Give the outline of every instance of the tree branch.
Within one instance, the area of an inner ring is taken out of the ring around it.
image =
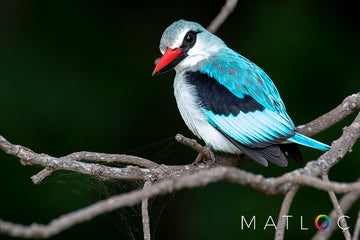
[[[148,210],[148,199],[143,199],[142,202],[141,206],[142,216],[143,230],[144,240],[149,240],[151,239],[150,228],[150,222]],[[145,181],[143,189],[144,191],[148,191],[148,190],[151,185],[151,181],[150,180],[146,180],[148,181]]]
[[[344,214],[340,206],[337,198],[334,192],[335,191],[328,191],[329,195],[330,198],[334,206],[334,210],[336,211],[337,215],[338,218],[344,215]],[[351,237],[346,220],[343,218],[342,217],[340,221],[341,223],[342,229],[344,236],[346,240],[351,240]],[[322,177],[325,181],[329,181],[327,172],[325,173],[323,173]]]
[[[207,30],[213,33],[215,33],[228,17],[235,8],[237,4],[237,0],[227,0],[225,4],[222,8],[218,15],[215,18],[210,24],[207,28]]]
[[[31,177],[31,181],[32,180],[34,184],[40,184],[45,178],[49,176],[56,170],[52,169],[48,168],[50,167],[45,167],[45,168],[35,175]]]
[[[288,219],[283,217],[286,216],[288,214],[290,207],[291,204],[294,198],[297,191],[298,191],[299,185],[294,185],[286,194],[282,204],[280,212],[278,218],[277,226],[275,234],[275,240],[280,240],[284,239],[284,238],[285,225],[287,229],[288,223]]]
[[[69,158],[73,160],[82,161],[89,161],[105,163],[115,163],[126,164],[147,168],[156,168],[160,165],[156,163],[147,159],[135,156],[123,154],[112,154],[100,153],[92,152],[83,151],[79,152],[72,153],[64,157],[65,158]]]

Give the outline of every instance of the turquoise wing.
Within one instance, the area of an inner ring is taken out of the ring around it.
[[[247,146],[255,148],[262,148],[274,144],[278,144],[295,135],[295,127],[292,121],[286,112],[286,109],[273,82],[261,68],[232,50],[227,49],[219,52],[214,59],[209,59],[200,72],[208,77],[207,82],[211,79],[219,84],[217,87],[212,87],[212,92],[216,89],[223,87],[225,90],[217,94],[222,96],[222,98],[217,98],[217,101],[213,101],[210,96],[203,96],[201,100],[204,104],[202,109],[211,124],[230,137],[240,143]],[[212,108],[208,106],[236,105],[237,103],[240,107],[238,112],[233,112],[230,114],[224,114],[224,111],[214,111],[215,107]],[[234,96],[231,100],[223,103],[224,97],[230,95]]]

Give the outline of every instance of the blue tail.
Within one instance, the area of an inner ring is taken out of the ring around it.
[[[293,137],[288,139],[288,141],[289,141],[302,145],[316,149],[324,151],[330,150],[329,149],[332,147],[318,141],[305,136],[298,133],[296,133]]]

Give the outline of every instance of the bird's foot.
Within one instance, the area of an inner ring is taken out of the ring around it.
[[[199,153],[195,159],[193,163],[193,165],[197,165],[201,160],[203,163],[207,163],[207,160],[203,153]],[[214,164],[216,159],[215,160],[215,156],[212,148],[210,148],[212,147],[207,145],[203,147],[207,148],[210,154],[210,159],[208,160],[211,160],[211,164]]]

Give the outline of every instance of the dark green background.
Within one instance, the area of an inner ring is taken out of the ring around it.
[[[179,18],[196,21],[207,27],[225,1],[54,1],[31,1],[9,0],[0,2],[0,133],[10,141],[54,156],[61,156],[80,150],[114,153],[128,153],[148,157],[160,163],[175,164],[192,162],[197,153],[175,143],[173,136],[177,133],[193,136],[186,127],[177,110],[172,87],[174,72],[153,78],[154,59],[160,56],[158,46],[163,29]],[[240,1],[235,11],[217,33],[230,47],[261,66],[275,82],[296,125],[305,123],[326,112],[340,103],[343,98],[360,90],[360,37],[358,11],[352,1]],[[266,196],[249,188],[228,183],[216,183],[203,188],[182,191],[152,201],[152,227],[154,239],[271,239],[274,235],[274,229],[262,230],[266,220],[270,214],[276,222],[283,196]],[[1,167],[0,172],[0,219],[26,224],[34,222],[47,223],[54,218],[114,194],[140,187],[139,183],[113,181],[105,183],[77,174],[59,171],[39,186],[31,184],[30,177],[42,168],[35,166],[22,167],[17,159],[0,152]],[[51,239],[139,239],[142,235],[138,206],[119,211],[115,214],[99,217],[65,231]],[[314,220],[317,215],[328,212],[333,209],[327,193],[309,188],[302,188],[297,195],[289,213],[294,216],[286,233],[288,239],[307,239],[315,233]],[[359,143],[350,154],[330,171],[330,179],[340,181],[353,181],[359,177],[360,161]],[[271,165],[267,169],[253,162],[243,166],[246,170],[269,176],[278,176],[299,166],[292,163],[286,169]],[[353,119],[353,114],[343,122],[315,137],[329,144],[341,135],[341,129]],[[256,214],[257,231],[239,229],[242,215],[249,219]],[[360,201],[349,212],[349,226],[353,229]],[[317,158],[321,152],[302,148],[306,160]],[[309,231],[300,231],[300,215]],[[333,239],[341,237],[341,231],[337,230]],[[8,239],[5,235],[0,235],[0,239]]]

